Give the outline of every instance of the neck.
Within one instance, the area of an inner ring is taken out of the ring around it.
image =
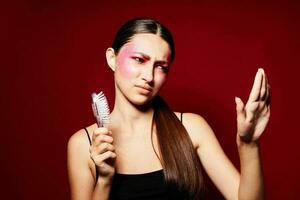
[[[138,134],[139,135],[144,132],[145,133],[149,131],[143,131],[145,130],[150,130],[151,128],[154,111],[151,102],[146,105],[141,106],[135,105],[128,101],[122,94],[116,93],[114,108],[110,116],[112,124],[114,124],[123,131],[120,132],[126,132],[132,135]]]

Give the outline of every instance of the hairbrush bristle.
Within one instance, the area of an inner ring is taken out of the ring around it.
[[[105,124],[109,123],[109,116],[110,112],[108,104],[106,97],[102,91],[98,94],[94,93],[92,93],[92,106],[94,115],[96,118],[98,126],[101,127]]]

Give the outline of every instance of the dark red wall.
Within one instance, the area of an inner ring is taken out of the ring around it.
[[[162,93],[174,110],[186,112],[195,112],[205,117],[214,130],[225,151],[237,167],[239,162],[235,141],[236,128],[234,95],[240,96],[246,102],[257,68],[262,67],[266,70],[272,89],[272,116],[268,127],[261,141],[263,164],[269,199],[296,199],[299,188],[299,139],[299,92],[300,8],[299,4],[285,1],[281,3],[223,3],[207,1],[186,1],[182,3],[171,1],[134,1],[120,4],[113,0],[102,3],[95,1],[77,3],[57,0],[47,1],[28,0],[1,6],[3,16],[1,20],[1,131],[1,187],[3,199],[69,199],[66,164],[66,147],[68,138],[76,131],[94,122],[90,105],[90,92],[104,90],[112,106],[114,96],[113,77],[105,62],[105,49],[109,46],[118,27],[128,19],[139,16],[148,16],[156,18],[170,28],[174,35],[176,44],[176,58],[167,84]],[[220,196],[208,182],[209,188],[208,196],[213,200]]]

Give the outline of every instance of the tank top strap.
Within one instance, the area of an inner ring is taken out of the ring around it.
[[[183,121],[183,112],[181,112],[180,117],[180,121],[183,122],[182,119]]]
[[[91,138],[90,137],[87,129],[86,128],[85,126],[84,129],[87,135],[90,145],[93,144],[91,142]]]

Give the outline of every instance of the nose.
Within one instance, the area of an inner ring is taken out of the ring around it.
[[[154,76],[154,67],[151,65],[146,65],[148,66],[144,66],[144,68],[142,72],[142,79],[149,83],[153,82]]]

